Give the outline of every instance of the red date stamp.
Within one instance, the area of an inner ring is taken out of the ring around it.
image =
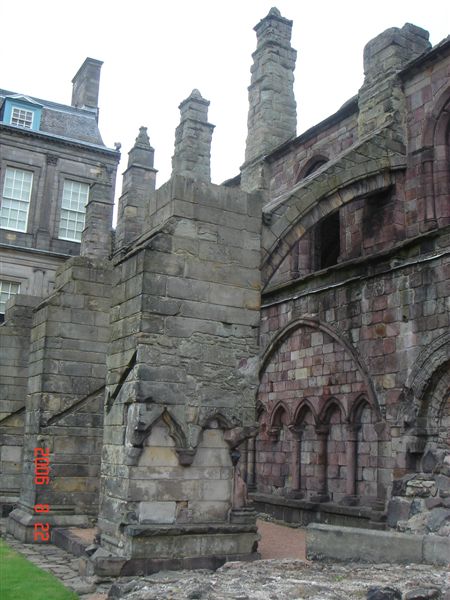
[[[50,482],[50,448],[34,448],[34,481],[36,485],[48,485]],[[50,527],[49,523],[44,523],[38,522],[34,524],[34,541],[39,542],[48,542],[50,539]],[[50,512],[50,506],[47,504],[35,504],[34,511],[37,514],[44,514]]]

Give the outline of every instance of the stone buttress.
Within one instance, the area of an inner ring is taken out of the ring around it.
[[[106,350],[109,336],[109,315],[111,270],[106,261],[78,257],[68,260],[57,274],[54,293],[35,308],[31,335],[24,443],[24,460],[20,498],[17,507],[9,516],[8,529],[14,536],[26,542],[40,541],[34,537],[34,524],[45,521],[52,526],[88,526],[97,513],[103,412]],[[48,485],[36,483],[34,471],[34,448],[48,448],[50,452],[50,481]],[[38,504],[49,504],[50,514],[36,514],[34,508]]]
[[[33,307],[42,300],[40,297],[18,294],[9,299],[6,310],[6,321],[0,328],[0,345],[1,353],[0,376],[1,383],[0,390],[0,435],[1,441],[0,464],[0,516],[7,516],[17,501],[20,492],[22,468],[23,442],[25,415],[25,400],[27,385],[31,325],[33,313]]]
[[[81,256],[69,259],[57,271],[54,292],[33,308],[29,354],[23,453],[23,465],[20,497],[16,507],[9,516],[7,528],[17,538],[28,543],[47,541],[36,535],[35,526],[45,523],[52,529],[59,526],[89,526],[97,515],[106,367],[106,354],[109,338],[111,264],[107,258],[111,245],[111,226],[114,185],[105,171],[91,188],[89,202],[86,208],[86,223],[81,242]],[[36,482],[34,460],[36,448],[48,449],[50,465],[49,483]],[[36,512],[36,505],[47,505],[50,512],[41,514]]]
[[[208,183],[209,148],[196,148],[197,139],[177,135],[176,157],[192,157],[190,172],[185,161],[174,160],[172,178],[156,192],[149,206],[148,229],[126,252],[117,247],[111,316],[111,344],[107,361],[108,369],[99,521],[100,547],[92,557],[91,568],[97,573],[123,574],[148,573],[164,568],[217,567],[227,560],[256,558],[257,536],[254,511],[247,504],[245,485],[239,472],[237,446],[254,433],[254,403],[257,386],[258,334],[260,295],[259,253],[260,243],[260,197]],[[182,105],[182,115],[194,113],[201,96],[195,92]],[[205,110],[195,126],[209,131]],[[196,150],[203,154],[195,161]]]

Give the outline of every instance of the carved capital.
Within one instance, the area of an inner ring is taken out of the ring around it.
[[[178,459],[180,465],[184,466],[188,466],[192,465],[196,452],[196,450],[194,449],[182,448],[176,448],[176,452]]]

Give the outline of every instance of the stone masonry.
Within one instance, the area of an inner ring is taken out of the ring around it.
[[[31,334],[24,443],[24,460],[21,495],[18,506],[10,515],[8,529],[23,541],[33,541],[34,523],[42,521],[42,515],[34,515],[35,504],[49,504],[52,509],[48,522],[52,525],[90,525],[89,516],[95,517],[97,512],[103,416],[103,404],[106,368],[106,351],[108,346],[111,266],[107,263],[82,257],[68,260],[57,275],[55,292],[36,307]],[[37,446],[51,450],[52,485],[48,486],[35,483],[34,468],[34,450]]]
[[[422,472],[422,457],[440,448],[448,450],[449,406],[448,282],[449,168],[448,105],[449,41],[430,50],[427,32],[408,23],[400,29],[392,28],[368,43],[364,54],[365,80],[357,98],[351,99],[339,112],[289,143],[282,145],[263,161],[264,185],[270,194],[263,208],[262,259],[263,290],[260,337],[262,357],[257,409],[261,426],[254,453],[252,482],[256,489],[257,506],[281,518],[308,523],[313,520],[381,527],[387,499],[395,492],[397,478],[429,480]],[[440,509],[440,526],[425,531],[444,531],[450,514],[446,505],[446,484],[440,477],[431,504]],[[401,513],[403,520],[430,507],[418,502]],[[397,525],[396,517],[388,515],[388,525]]]
[[[100,174],[87,212],[80,257],[70,259],[59,269],[54,293],[44,298],[16,299],[0,335],[14,350],[1,355],[16,385],[2,398],[11,435],[5,439],[12,448],[22,435],[17,416],[26,400],[23,465],[20,497],[8,520],[8,530],[21,540],[33,540],[35,503],[49,503],[51,527],[97,523],[100,532],[84,571],[98,575],[125,575],[194,567],[216,568],[226,561],[258,558],[255,509],[301,525],[312,523],[310,539],[326,553],[326,535],[333,536],[333,552],[339,549],[340,532],[333,525],[395,529],[406,547],[424,547],[430,563],[449,555],[450,352],[449,319],[450,159],[450,39],[431,49],[427,32],[411,24],[387,30],[368,43],[364,55],[365,79],[360,91],[336,113],[296,138],[296,104],[292,90],[295,53],[290,44],[292,23],[273,10],[255,27],[258,40],[252,70],[246,156],[240,175],[220,186],[210,183],[210,144],[213,127],[208,121],[208,103],[196,89],[181,104],[170,180],[156,190],[154,156],[146,128],[141,128],[125,171],[114,244],[109,236],[109,209],[103,199],[110,182],[106,173]],[[51,480],[46,488],[33,483],[33,449],[38,445],[50,448]],[[8,448],[0,457],[7,476],[2,492],[12,505],[18,485],[17,452]],[[379,555],[390,534],[347,528],[348,539],[380,540],[372,555]]]
[[[281,144],[295,137],[296,133],[296,103],[293,89],[296,54],[290,43],[292,26],[292,22],[282,17],[278,9],[272,8],[267,16],[259,22],[255,29],[257,36],[257,48],[253,55],[253,64],[251,70],[251,82],[249,90],[248,132],[244,164],[242,168],[241,182],[243,189],[251,189],[255,186],[263,187],[261,159]]]
[[[260,282],[259,269],[260,197],[205,183],[194,171],[191,177],[174,174],[171,180],[157,191],[150,204],[149,228],[123,257],[119,247],[113,260],[115,276],[111,324],[111,344],[108,356],[107,394],[104,430],[99,524],[102,546],[92,559],[97,572],[114,564],[118,572],[153,571],[166,565],[188,566],[217,565],[229,558],[252,557],[256,538],[254,514],[238,503],[235,474],[230,451],[252,433],[257,375]],[[195,153],[187,138],[175,151],[184,156]],[[193,95],[180,106],[188,108],[199,100]],[[154,207],[164,207],[165,221]]]

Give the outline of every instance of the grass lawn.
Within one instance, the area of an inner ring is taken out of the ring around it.
[[[7,545],[4,541],[0,539],[0,596],[1,600],[78,600],[78,595],[64,587],[61,582],[52,575],[40,569],[31,563],[22,556],[11,549]]]

